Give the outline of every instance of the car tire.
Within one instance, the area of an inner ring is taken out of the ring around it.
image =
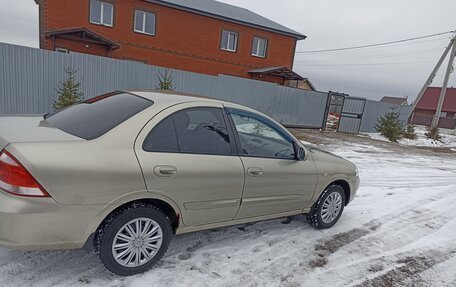
[[[340,218],[343,212],[345,204],[345,194],[344,190],[341,186],[337,185],[332,185],[325,190],[322,194],[319,199],[310,213],[305,216],[309,224],[313,226],[316,229],[325,229],[330,228],[336,224]]]
[[[145,272],[150,269],[163,257],[167,250],[173,233],[170,218],[160,209],[152,205],[140,203],[135,203],[111,214],[99,229],[95,241],[95,251],[106,268],[113,273],[122,276],[130,276]]]

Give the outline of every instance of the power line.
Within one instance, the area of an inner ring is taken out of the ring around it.
[[[421,62],[397,62],[377,63],[370,63],[350,64],[306,64],[306,67],[334,67],[341,66],[339,67],[354,66],[382,66],[397,65],[401,65],[420,64],[425,64],[434,63],[432,62],[427,62],[423,61]]]
[[[296,60],[296,63],[315,64],[327,63],[342,62],[362,62],[374,60],[379,59],[387,59],[400,57],[402,58],[415,57],[419,54],[423,54],[437,51],[441,51],[446,47],[440,47],[442,48],[437,48],[421,50],[416,50],[411,54],[404,54],[403,52],[397,53],[398,52],[392,53],[378,53],[365,55],[361,55],[349,57],[338,57],[336,58],[332,57],[330,58],[326,57],[320,61],[316,57],[317,61],[309,61],[309,59],[303,59],[301,58]]]
[[[407,42],[417,40],[434,37],[443,35],[447,34],[451,34],[456,32],[455,30],[451,31],[450,31],[439,33],[428,35],[417,37],[405,39],[393,41],[366,45],[348,47],[329,49],[319,50],[301,51],[297,51],[296,54],[303,54],[318,53],[331,52],[342,51],[358,49],[368,48],[382,46],[394,44]]]
[[[415,45],[424,43],[437,42],[441,42],[444,40],[447,42],[452,37],[442,37],[442,36],[438,38],[419,40],[407,42],[399,43],[375,47],[376,48],[386,48],[395,47],[399,46],[400,49],[404,48],[409,49],[405,46],[410,45]],[[319,53],[315,53],[302,54],[306,51],[301,51],[299,55],[300,56],[314,57],[314,56]],[[378,49],[368,49],[363,51],[369,52],[371,51],[375,53],[376,54],[378,53]],[[358,50],[354,49],[356,50],[347,50],[357,52]],[[334,53],[331,55],[341,55],[337,53],[334,54]],[[320,53],[322,55],[327,55],[324,53]]]

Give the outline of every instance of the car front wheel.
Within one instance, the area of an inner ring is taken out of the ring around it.
[[[167,250],[172,236],[172,230],[169,218],[159,209],[151,205],[139,204],[135,204],[111,215],[98,232],[96,240],[96,251],[100,259],[107,269],[115,274],[123,276],[129,276],[141,273],[146,271],[153,267],[163,256]]]
[[[344,209],[345,203],[345,195],[344,191],[342,187],[337,185],[332,185],[325,190],[318,201],[313,209],[310,213],[306,215],[307,221],[316,229],[326,229],[331,227],[335,225],[340,218]]]

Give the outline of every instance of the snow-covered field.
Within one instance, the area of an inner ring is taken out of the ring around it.
[[[439,154],[426,151],[401,152],[386,147],[384,142],[375,147],[371,144],[339,141],[322,147],[355,162],[359,167],[362,183],[356,199],[346,209],[339,223],[330,230],[316,231],[307,224],[303,216],[200,232],[176,237],[163,261],[154,269],[145,274],[128,278],[117,277],[105,271],[94,255],[88,254],[83,251],[23,252],[0,249],[0,286],[206,286],[456,286],[456,158],[454,154]]]
[[[430,139],[425,136],[426,130],[425,126],[417,126],[416,129],[417,139],[414,140],[406,139],[405,138],[399,141],[399,144],[404,145],[410,146],[429,147],[452,147],[456,148],[456,131],[444,129],[440,129],[441,140],[438,141]],[[367,134],[370,138],[385,141],[389,141],[379,133],[371,133]]]

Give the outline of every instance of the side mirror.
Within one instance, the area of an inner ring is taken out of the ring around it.
[[[293,144],[295,152],[295,160],[297,160],[301,161],[305,159],[305,152],[304,148],[300,147],[295,141]]]

